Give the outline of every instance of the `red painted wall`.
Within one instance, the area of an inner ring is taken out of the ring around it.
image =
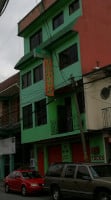
[[[62,157],[61,146],[59,145],[55,146],[50,146],[48,149],[48,163],[50,164],[56,162],[61,162],[62,161]]]
[[[44,154],[43,149],[38,149],[38,170],[43,177],[44,175]]]
[[[101,67],[111,64],[111,0],[103,1],[105,0],[82,0],[82,10],[83,14],[78,20],[74,28],[74,30],[78,31],[79,32],[80,40],[80,52],[82,68],[83,74],[90,72],[94,69],[95,66],[97,66],[97,61],[99,61]]]
[[[78,143],[74,143],[73,145],[72,143],[72,161],[76,163],[77,161],[77,163],[80,162],[84,162],[84,157],[82,144]],[[87,143],[87,149],[88,159],[90,162],[90,148],[88,144]]]

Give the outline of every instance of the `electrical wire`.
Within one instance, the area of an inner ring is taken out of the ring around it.
[[[0,16],[3,14],[9,2],[9,0],[1,0],[0,5],[1,7],[0,12]]]

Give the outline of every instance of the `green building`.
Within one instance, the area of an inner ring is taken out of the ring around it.
[[[21,123],[21,140],[22,144],[28,144],[30,152],[29,157],[29,166],[36,168],[43,174],[45,173],[48,167],[52,162],[67,161],[80,162],[85,160],[86,158],[90,161],[96,155],[95,160],[99,160],[99,162],[105,162],[104,153],[104,149],[103,136],[100,129],[98,136],[93,129],[94,135],[93,135],[88,132],[87,128],[85,106],[87,107],[86,100],[84,97],[84,92],[83,75],[90,73],[92,70],[92,66],[95,67],[96,63],[91,62],[96,58],[95,54],[91,54],[93,59],[88,64],[88,52],[85,51],[88,46],[86,42],[89,38],[83,36],[87,35],[89,29],[90,21],[87,20],[90,15],[89,11],[91,4],[93,9],[100,4],[97,2],[90,2],[78,0],[52,0],[54,1],[43,0],[29,13],[18,23],[18,35],[24,39],[24,55],[16,65],[15,69],[20,70],[20,103],[21,117],[20,115]],[[83,27],[81,22],[86,23]],[[94,38],[92,36],[92,44]],[[102,64],[105,66],[106,62]],[[99,17],[97,21],[100,21]]]

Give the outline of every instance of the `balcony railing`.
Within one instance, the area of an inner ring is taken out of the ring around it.
[[[103,128],[110,128],[111,126],[111,107],[107,107],[107,108],[102,109],[102,114],[103,124]]]
[[[77,116],[73,117],[73,116],[70,118],[66,118],[68,119],[64,118],[60,119],[62,120],[52,120],[50,121],[51,127],[51,131],[52,135],[64,133],[73,132],[74,130],[78,130],[80,129]],[[85,122],[84,113],[83,116],[81,115],[82,124],[84,131],[85,129]]]

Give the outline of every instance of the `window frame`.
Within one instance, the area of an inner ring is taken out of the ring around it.
[[[80,4],[79,0],[74,0],[69,6],[69,15],[71,15],[72,14],[80,8]]]
[[[88,177],[91,178],[89,170],[87,166],[78,166],[76,174],[76,179],[81,179],[82,181],[84,177]]]
[[[65,172],[64,177],[67,178],[74,178],[76,170],[76,165],[67,165],[65,169]],[[69,172],[70,170],[70,174]],[[72,175],[71,173],[72,171]]]
[[[34,127],[33,126],[33,122],[32,109],[32,104],[31,104],[24,106],[22,109],[23,123],[23,129],[26,129]]]
[[[39,30],[30,37],[30,52],[32,50],[41,44],[43,40],[42,35],[42,28],[39,29]]]
[[[53,29],[54,30],[58,28],[58,27],[64,23],[64,12],[62,11],[54,17],[52,21]]]
[[[33,69],[33,82],[35,83],[41,81],[39,80],[43,80],[43,64],[41,64],[39,65]]]
[[[23,89],[30,86],[32,84],[31,75],[31,71],[28,72],[23,75],[22,76],[22,89]]]
[[[76,43],[72,45],[60,52],[58,56],[59,56],[59,66],[60,70],[61,70],[69,66],[69,65],[73,65],[72,64],[77,62],[78,60],[78,47],[77,43]]]
[[[34,107],[35,105],[35,125],[38,126],[44,125],[47,124],[47,114],[46,103],[46,99],[43,99],[39,101],[36,101]]]

